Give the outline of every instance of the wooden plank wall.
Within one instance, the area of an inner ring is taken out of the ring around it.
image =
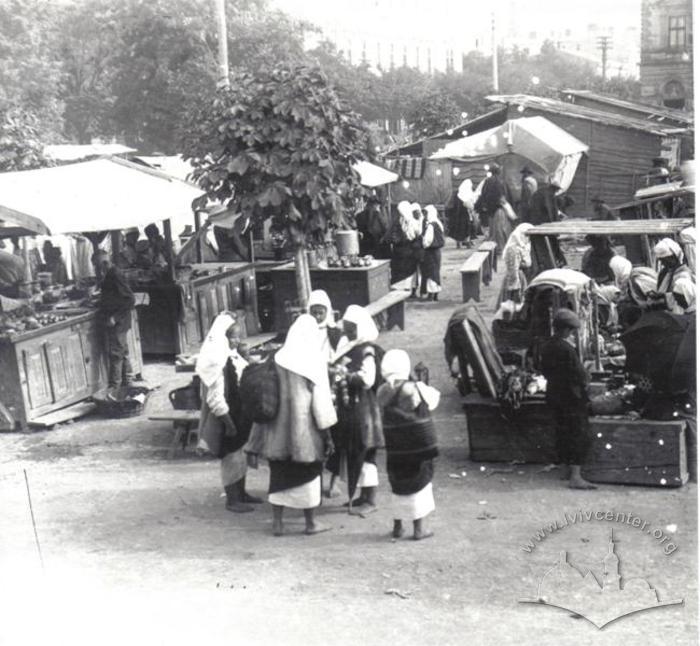
[[[574,117],[528,108],[523,114],[514,109],[508,117],[513,118],[520,116],[543,116],[589,146],[588,157],[583,157],[568,193],[576,201],[570,212],[572,216],[589,217],[592,212],[591,198],[599,193],[612,205],[630,200],[634,192],[640,185],[639,176],[645,174],[651,167],[652,158],[658,156],[661,150],[661,136],[641,131],[618,127]]]

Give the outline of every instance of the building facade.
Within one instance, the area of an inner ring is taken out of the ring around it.
[[[693,105],[692,0],[642,0],[642,25],[640,78],[642,86],[642,100],[677,109],[692,111]]]

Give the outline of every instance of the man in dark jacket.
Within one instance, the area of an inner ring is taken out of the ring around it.
[[[502,197],[507,197],[506,188],[501,176],[501,168],[497,163],[492,163],[489,167],[490,174],[485,180],[482,187],[480,195],[476,202],[475,207],[476,211],[484,216],[481,221],[490,227],[492,217],[495,212],[500,206]]]
[[[131,327],[132,312],[135,302],[133,292],[119,270],[114,266],[108,253],[101,251],[94,256],[97,273],[102,278],[100,299],[98,308],[100,323],[104,330],[108,363],[108,385],[111,391],[121,386],[130,386],[133,380],[132,368],[129,359],[129,354],[127,340],[127,333]]]
[[[581,476],[581,465],[585,462],[590,444],[590,438],[587,407],[588,397],[586,389],[588,378],[571,339],[581,324],[575,314],[567,309],[559,309],[554,317],[553,324],[554,335],[541,346],[540,353],[540,368],[547,381],[546,401],[553,413],[555,422],[557,446],[561,462],[571,468],[569,487],[576,489],[595,489],[596,487]]]

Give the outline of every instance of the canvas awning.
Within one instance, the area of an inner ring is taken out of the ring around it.
[[[20,213],[0,205],[0,238],[20,236],[47,235],[49,231],[44,223],[40,220],[34,217]]]
[[[569,188],[582,154],[588,151],[588,146],[544,117],[536,116],[509,120],[499,126],[449,143],[430,157],[430,159],[465,159],[486,161],[516,156],[522,159],[515,166],[529,165],[535,173],[556,181],[564,191]]]
[[[110,158],[34,170],[0,173],[0,209],[40,220],[51,234],[88,232],[143,227],[152,222],[170,219],[174,233],[193,221],[192,201],[203,193],[200,189],[156,171],[118,158]]]
[[[360,177],[360,183],[366,187],[371,188],[395,182],[399,179],[398,174],[366,161],[359,161],[352,166],[355,171],[359,173]]]

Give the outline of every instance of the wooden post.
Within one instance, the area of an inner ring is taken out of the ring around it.
[[[197,236],[196,251],[195,259],[197,263],[202,263],[202,244],[201,237]],[[200,231],[201,225],[201,214],[199,210],[195,210],[194,215],[194,220],[195,234]]]
[[[592,300],[593,333],[594,337],[593,340],[593,344],[595,367],[595,372],[601,372],[602,370],[600,355],[599,336],[599,305],[597,297],[593,290],[589,290],[589,293]]]
[[[27,284],[31,283],[34,278],[32,274],[27,239],[26,235],[21,238],[21,249],[23,261],[25,266],[25,270],[24,279]]]
[[[112,250],[112,260],[114,264],[118,264],[119,259],[121,250],[122,235],[120,230],[112,230],[110,233],[111,244]]]
[[[548,256],[551,264],[551,268],[557,268],[556,258],[555,257],[549,236],[543,236],[544,238]]]
[[[173,252],[173,246],[171,224],[170,218],[163,220],[163,228],[166,245],[166,259],[168,264],[168,268],[171,279],[175,282],[175,277],[176,279]]]
[[[649,236],[647,235],[642,236],[644,253],[648,262],[648,266],[654,269],[654,259],[650,243]]]
[[[297,293],[300,306],[305,310],[308,305],[308,301],[310,292],[308,288],[310,282],[308,266],[306,262],[306,252],[303,245],[298,245],[295,250],[294,254],[295,262],[295,273]]]

